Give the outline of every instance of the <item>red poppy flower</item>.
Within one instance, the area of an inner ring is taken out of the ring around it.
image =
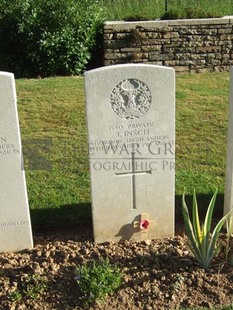
[[[147,229],[149,225],[149,221],[147,220],[144,220],[140,221],[140,229],[142,230]]]

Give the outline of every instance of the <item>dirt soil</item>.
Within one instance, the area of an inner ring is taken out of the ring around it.
[[[33,250],[28,250],[18,253],[0,253],[0,309],[66,309],[84,309],[83,301],[77,283],[74,278],[76,266],[80,266],[85,262],[109,257],[111,264],[118,264],[124,275],[123,282],[119,290],[107,298],[105,302],[101,304],[97,302],[88,308],[97,310],[110,309],[143,309],[147,310],[154,309],[179,309],[204,307],[217,309],[224,305],[233,305],[233,264],[225,263],[221,256],[214,261],[210,269],[206,271],[197,265],[187,245],[187,238],[181,234],[171,238],[139,242],[106,243],[97,245],[93,242],[91,228],[79,227],[71,231],[57,232],[53,230],[44,234],[38,234],[34,236],[35,246]],[[30,286],[29,279],[35,274],[46,283],[45,290],[41,289],[38,283]],[[34,293],[37,288],[39,293]]]

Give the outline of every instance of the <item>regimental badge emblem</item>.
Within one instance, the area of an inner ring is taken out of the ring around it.
[[[111,107],[116,114],[120,117],[128,120],[142,117],[149,109],[151,104],[152,98],[151,93],[147,85],[143,82],[136,79],[125,79],[116,85],[112,91],[110,98]]]

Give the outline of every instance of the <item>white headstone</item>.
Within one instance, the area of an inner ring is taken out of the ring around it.
[[[129,65],[111,66],[86,72],[85,77],[85,86],[89,144],[89,153],[91,180],[92,206],[94,237],[96,242],[131,240],[142,240],[160,237],[171,237],[174,232],[174,183],[175,169],[174,165],[175,135],[175,74],[173,69],[151,65]]]
[[[232,210],[233,210],[233,67],[231,67],[230,88],[230,98],[229,102],[228,119],[228,127],[227,146],[227,150],[226,169],[226,179],[225,188],[224,209],[224,215]],[[231,221],[231,230],[233,234],[233,217],[232,213],[230,219],[229,224]]]
[[[0,183],[0,251],[17,251],[33,247],[31,227],[28,204],[22,155],[20,135],[17,109],[15,83],[13,74],[4,72],[0,72],[0,176],[1,174]]]

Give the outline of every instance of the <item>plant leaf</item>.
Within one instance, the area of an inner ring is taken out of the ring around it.
[[[211,237],[210,244],[208,249],[208,253],[207,253],[210,260],[214,257],[215,253],[216,253],[215,248],[219,234],[223,226],[231,212],[230,210],[230,212],[226,214],[226,215],[222,217],[216,226]]]
[[[198,209],[197,201],[195,189],[194,188],[193,195],[193,205],[192,210],[193,224],[193,228],[195,236],[199,244],[199,246],[201,245],[202,237],[202,232],[200,226],[199,216]]]
[[[215,205],[217,194],[217,188],[209,204],[206,214],[204,224],[204,228],[203,226],[204,232],[205,237],[210,232],[212,219],[213,211]]]
[[[189,213],[188,208],[185,201],[185,191],[184,191],[182,199],[182,211],[186,229],[187,234],[192,246],[192,251],[194,255],[201,265],[202,263],[203,257],[201,252],[200,249],[199,242],[198,242],[193,230],[193,226],[191,222]]]

